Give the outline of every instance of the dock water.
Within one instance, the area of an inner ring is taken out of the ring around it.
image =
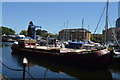
[[[55,64],[49,61],[44,61],[46,60],[39,59],[35,57],[35,58],[32,56],[28,56],[30,55],[26,56],[22,55],[12,54],[12,52],[10,48],[10,46],[4,46],[6,47],[2,47],[3,53],[2,51],[3,58],[2,56],[3,62],[3,63],[12,68],[13,68],[17,69],[22,68],[22,63],[23,57],[26,57],[28,59],[29,63],[29,68],[27,66],[27,69],[29,69],[29,72],[33,77],[39,79],[43,79],[44,75],[45,72],[46,74],[46,79],[53,78],[51,79],[55,78],[53,79],[62,78],[59,80],[66,79],[76,80],[83,79],[88,79],[88,78],[96,80],[100,78],[102,78],[101,80],[105,79],[106,80],[106,79],[113,80],[111,79],[116,80],[120,80],[120,68],[117,64],[112,66],[110,66],[109,70],[101,72],[95,71],[87,71],[81,70],[79,67],[78,69],[71,67],[73,66],[68,66],[60,64],[56,64],[55,62]],[[22,78],[22,74],[21,70],[20,73],[18,70],[18,72],[7,69],[4,67],[3,66],[3,71],[4,77],[3,75],[0,75],[0,79],[3,80],[8,80],[12,78],[12,79],[14,78],[18,78],[16,79]],[[26,76],[26,78],[31,78],[28,76]],[[5,77],[4,76],[7,76],[7,78]],[[47,73],[46,71],[47,69]]]

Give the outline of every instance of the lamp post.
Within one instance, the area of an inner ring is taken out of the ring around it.
[[[23,80],[25,80],[25,76],[26,66],[28,64],[28,60],[25,58],[23,58]]]

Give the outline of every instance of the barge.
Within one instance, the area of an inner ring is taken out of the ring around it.
[[[51,60],[57,62],[55,61],[66,64],[70,64],[79,66],[83,65],[87,67],[102,68],[107,68],[108,66],[111,62],[113,58],[114,54],[113,50],[109,51],[109,49],[105,48],[104,48],[100,50],[93,49],[89,50],[83,49],[72,49],[66,48],[54,47],[38,46],[36,45],[36,41],[32,39],[28,39],[30,40],[19,40],[17,44],[15,42],[11,47],[12,51],[15,53],[17,53],[21,55],[24,54],[29,55],[33,55],[38,57],[41,58],[48,60]]]

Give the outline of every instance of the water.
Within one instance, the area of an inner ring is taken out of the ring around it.
[[[8,66],[8,67],[16,69],[22,69],[23,65],[22,63],[23,59],[23,57],[26,57],[28,59],[29,63],[29,64],[26,69],[32,76],[33,77],[38,80],[47,80],[45,79],[50,80],[64,80],[68,79],[73,80],[92,79],[96,79],[95,80],[99,79],[103,80],[101,79],[114,80],[120,80],[120,66],[116,64],[109,66],[111,67],[107,70],[93,71],[91,71],[82,69],[76,68],[78,67],[73,67],[66,65],[60,64],[45,60],[36,58],[37,57],[23,55],[17,54],[12,53],[12,51],[10,47],[11,46],[3,46],[5,47],[0,47],[2,50],[2,62]],[[15,71],[8,69],[7,68],[3,66],[2,69],[2,74],[6,76],[11,79],[17,80],[18,79],[22,79],[22,71]],[[32,78],[27,74],[26,74],[26,78]]]

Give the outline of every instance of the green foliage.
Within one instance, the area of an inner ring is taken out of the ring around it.
[[[49,35],[51,37],[57,37],[57,35],[56,34],[48,33],[47,34],[43,34],[43,37],[47,37]]]
[[[47,37],[49,35],[51,37],[56,37],[58,35],[50,33],[43,34],[41,31],[41,29],[37,29],[36,33],[37,35],[41,35],[43,37]]]
[[[92,41],[96,42],[96,38],[92,35],[94,34],[91,34],[91,41]]]
[[[36,34],[37,35],[41,35],[41,29],[37,29]]]
[[[22,30],[20,33],[20,35],[24,35],[27,36],[27,30]]]
[[[2,31],[2,36],[3,34],[10,35],[14,35],[15,33],[15,31],[13,29],[1,26],[0,28],[1,30],[0,31]]]
[[[57,37],[57,35],[55,34],[50,33],[50,35],[49,33],[50,37]]]

